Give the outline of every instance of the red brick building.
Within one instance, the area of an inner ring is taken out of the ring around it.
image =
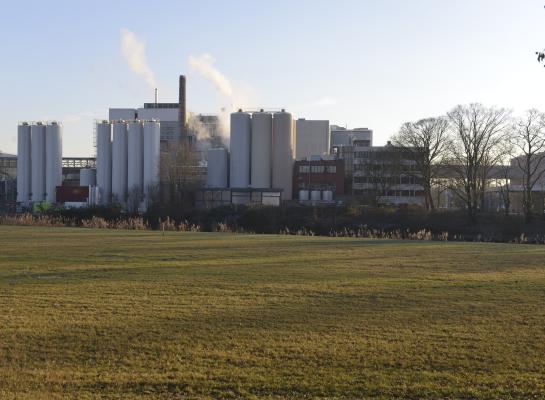
[[[344,161],[341,159],[335,159],[327,160],[321,159],[319,160],[309,160],[295,161],[293,175],[293,190],[295,199],[299,190],[330,190],[336,195],[345,195],[345,172]]]

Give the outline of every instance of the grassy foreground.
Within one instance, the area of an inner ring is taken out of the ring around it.
[[[545,247],[524,245],[381,241],[341,238],[231,235],[225,234],[119,231],[55,228],[0,227],[0,399],[106,398],[545,398]]]

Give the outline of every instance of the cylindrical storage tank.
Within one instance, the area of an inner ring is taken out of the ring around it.
[[[333,192],[330,190],[324,190],[322,193],[322,199],[325,201],[333,201]]]
[[[229,165],[228,164],[228,156],[227,149],[223,148],[212,148],[207,151],[207,158],[208,162],[207,169],[207,187],[218,188],[227,188],[228,186],[227,178]]]
[[[56,187],[62,185],[62,126],[56,122],[52,122],[46,126],[46,148],[45,152],[46,164],[46,201],[50,203],[56,203]]]
[[[112,200],[123,204],[126,200],[128,184],[127,185],[128,151],[127,124],[123,121],[116,121],[112,123]]]
[[[299,200],[302,201],[308,201],[309,199],[309,191],[307,190],[299,190]]]
[[[282,189],[282,200],[292,200],[292,181],[294,158],[295,153],[293,146],[293,124],[292,115],[284,111],[274,113],[273,126],[273,151],[272,174],[272,187],[276,189]]]
[[[263,112],[259,112],[252,115],[251,132],[251,187],[256,188],[270,188],[272,175],[272,114]]]
[[[86,168],[84,169],[80,169],[80,181],[79,185],[82,186],[96,186],[96,169]]]
[[[39,202],[45,200],[45,193],[46,189],[45,185],[46,175],[45,154],[46,132],[46,127],[40,121],[36,124],[31,126],[31,193],[32,191],[31,200],[34,202]]]
[[[231,114],[230,129],[230,188],[247,188],[250,184],[250,174],[251,128],[251,119],[250,114],[240,111]]]
[[[143,175],[144,193],[146,200],[150,200],[149,198],[150,192],[156,190],[157,186],[159,183],[160,161],[160,123],[157,121],[145,121],[143,128]]]
[[[129,196],[142,196],[143,180],[143,134],[142,123],[139,121],[133,121],[128,123],[128,163],[127,180]],[[136,199],[132,199],[131,203],[137,200]]]
[[[103,121],[97,124],[96,131],[97,156],[96,161],[96,179],[98,190],[99,203],[103,205],[109,204],[111,199],[112,177],[111,171],[112,167],[112,156],[111,133],[111,124],[107,121]]]
[[[31,190],[31,127],[25,122],[18,126],[17,159],[17,202],[26,204],[31,200],[30,196]]]
[[[313,201],[320,201],[321,199],[321,191],[319,190],[312,190],[310,193],[310,199]]]

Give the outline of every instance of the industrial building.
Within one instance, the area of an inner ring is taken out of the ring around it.
[[[275,112],[268,112],[262,109],[254,112],[246,112],[241,109],[231,114],[230,125],[230,150],[228,154],[226,149],[216,148],[208,150],[208,171],[207,186],[211,189],[230,189],[231,193],[241,193],[234,196],[230,195],[230,201],[241,204],[253,202],[256,197],[255,193],[261,193],[260,198],[262,202],[264,197],[266,203],[271,203],[268,198],[278,195],[282,200],[291,200],[293,185],[292,181],[293,165],[295,158],[295,125],[291,114],[283,110]],[[273,193],[268,196],[263,193]]]
[[[371,204],[416,205],[424,205],[424,190],[415,167],[415,163],[410,154],[410,150],[394,146],[390,142],[385,146],[378,146],[374,147],[355,145],[353,155],[353,178],[352,191],[354,195],[365,198]]]
[[[178,103],[161,103],[157,102],[157,95],[154,103],[144,103],[143,107],[137,108],[110,108],[108,119],[110,121],[123,120],[127,121],[136,120],[153,120],[160,121],[161,125],[160,138],[162,142],[179,142],[187,137],[186,89],[186,79],[184,75],[180,75],[178,88],[179,98]]]
[[[330,126],[330,136],[331,134],[330,144],[332,148],[342,146],[351,146],[357,141],[360,145],[365,145],[368,147],[373,146],[373,131],[367,128],[361,128],[349,129],[335,125]]]
[[[17,181],[16,177],[17,173],[17,156],[15,155],[4,153],[0,153],[0,209],[8,209],[10,204],[15,204],[17,189]]]
[[[101,204],[105,206],[115,204],[129,211],[144,211],[162,183],[170,185],[170,190],[194,190],[197,206],[210,207],[225,204],[252,204],[275,205],[296,200],[329,201],[346,196],[368,193],[377,180],[368,178],[371,170],[361,166],[375,162],[376,158],[365,154],[383,154],[385,149],[372,146],[374,133],[368,128],[349,129],[329,124],[328,120],[293,119],[292,115],[284,110],[239,110],[230,115],[230,144],[224,143],[219,115],[193,114],[188,118],[186,107],[186,76],[180,75],[178,88],[179,98],[177,103],[161,103],[156,100],[137,108],[109,108],[108,119],[96,121],[94,133],[96,158],[62,158],[62,125],[58,123],[21,123],[18,128],[18,151],[16,165],[17,202],[24,207],[39,202],[73,205]],[[390,202],[417,202],[420,193],[417,182],[408,182],[400,175],[398,185],[381,197]],[[7,198],[13,190],[14,180],[9,181],[5,172],[0,194]],[[402,185],[417,185],[407,189]]]
[[[307,159],[313,156],[320,156],[325,154],[329,154],[330,148],[329,138],[330,140],[329,124],[329,120],[308,120],[301,118],[296,120],[296,160],[302,160]]]
[[[304,160],[299,160],[295,162],[293,176],[293,192],[297,194],[299,202],[314,202],[318,201],[329,202],[333,201],[334,197],[341,197],[345,195],[345,178],[344,163],[342,159],[338,159],[332,156],[320,156]]]

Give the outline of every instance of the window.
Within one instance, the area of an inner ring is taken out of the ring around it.
[[[307,165],[300,165],[299,168],[299,173],[309,173],[310,171],[310,167]]]
[[[324,173],[325,167],[322,165],[312,165],[311,168],[311,172],[314,173]]]
[[[336,166],[332,165],[334,166],[328,166],[327,168],[327,172],[330,173],[334,174],[338,171],[336,171]]]
[[[355,152],[354,153],[354,157],[357,158],[369,158],[370,154],[369,151],[357,151]]]

